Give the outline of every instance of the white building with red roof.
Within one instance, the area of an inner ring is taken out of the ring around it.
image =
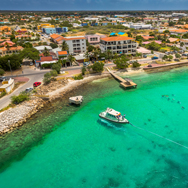
[[[135,42],[135,39],[129,37],[123,36],[116,36],[114,37],[109,37],[101,38],[100,47],[102,53],[103,53],[109,50],[114,54],[116,53],[119,54],[135,54],[138,44],[139,43]]]

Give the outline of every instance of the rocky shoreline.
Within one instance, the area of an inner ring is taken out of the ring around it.
[[[71,91],[77,88],[77,87],[81,87],[82,85],[90,82],[94,80],[110,77],[110,73],[105,73],[98,75],[94,75],[86,77],[82,80],[78,80],[74,81],[70,79],[66,79],[59,81],[55,81],[50,85],[44,86],[46,85],[44,85],[37,89],[37,93],[31,97],[31,99],[20,104],[13,108],[11,108],[7,110],[0,113],[0,135],[10,132],[16,128],[23,125],[32,115],[36,114],[39,110],[55,100],[61,97],[66,94],[71,93]]]

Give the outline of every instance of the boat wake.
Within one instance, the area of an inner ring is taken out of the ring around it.
[[[126,130],[125,126],[121,125],[122,124],[118,124],[111,122],[110,122],[104,119],[98,119],[98,121],[97,122],[103,126],[105,126],[109,128],[116,129],[114,130],[125,132]]]

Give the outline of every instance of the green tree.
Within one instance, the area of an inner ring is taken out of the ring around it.
[[[107,50],[105,54],[106,54],[106,59],[110,60],[111,59],[113,55],[112,56],[112,51],[111,50]]]
[[[44,77],[43,80],[44,84],[49,84],[51,80],[51,73],[46,73],[45,75],[44,73]]]
[[[178,53],[176,53],[175,56],[177,58],[181,58],[181,55]]]
[[[18,96],[14,95],[11,97],[11,102],[14,104],[18,104],[26,100],[29,100],[29,94],[25,93],[26,92],[21,92]]]
[[[103,71],[104,67],[104,64],[101,62],[95,62],[91,67],[93,71],[94,72],[98,72],[98,73]]]
[[[67,59],[70,63],[70,66],[72,66],[72,63],[77,60],[75,59],[76,58],[72,56],[74,55],[69,55]]]
[[[2,69],[0,69],[0,74],[1,76],[4,75],[5,71]]]
[[[160,44],[159,44],[155,42],[152,42],[148,44],[147,43],[146,48],[147,48],[151,50],[159,51],[160,47],[161,48]]]
[[[86,51],[84,55],[84,56],[89,62],[90,56],[90,55],[88,51]]]
[[[43,54],[45,56],[49,56],[50,55],[49,50],[45,47]]]
[[[123,69],[128,68],[129,64],[127,61],[130,60],[125,56],[120,56],[122,57],[118,57],[118,58],[114,60],[114,64],[116,64],[116,67],[119,69]]]
[[[168,58],[167,54],[166,56],[165,54],[162,58],[162,60],[167,60]]]
[[[22,58],[27,58],[32,60],[34,64],[34,61],[39,59],[39,51],[34,48],[24,48],[26,49],[22,50],[20,54]]]
[[[69,47],[67,43],[64,41],[63,40],[62,47],[62,51],[69,51]]]
[[[169,55],[168,58],[170,61],[174,58],[173,57],[172,55]]]
[[[182,43],[181,41],[180,46],[183,47],[184,45],[183,41]]]
[[[59,46],[55,43],[50,43],[50,45],[53,49],[58,47]]]
[[[50,71],[51,76],[56,77],[58,74],[56,70],[51,70],[53,71]]]
[[[85,75],[86,71],[86,67],[84,65],[82,68],[82,75]]]
[[[54,64],[52,66],[52,70],[54,70],[59,74],[60,74],[61,66],[61,64],[59,63]]]
[[[88,47],[88,52],[91,52],[95,50],[95,47],[90,45]]]
[[[137,68],[141,66],[140,62],[139,64],[138,61],[134,61],[132,64],[133,69],[134,68]]]

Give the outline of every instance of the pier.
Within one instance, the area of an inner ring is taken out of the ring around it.
[[[119,84],[126,89],[127,88],[136,88],[137,86],[138,85],[131,80],[127,78],[128,79],[124,79],[119,76],[115,74],[107,68],[106,68],[109,73],[117,80],[121,83]]]

